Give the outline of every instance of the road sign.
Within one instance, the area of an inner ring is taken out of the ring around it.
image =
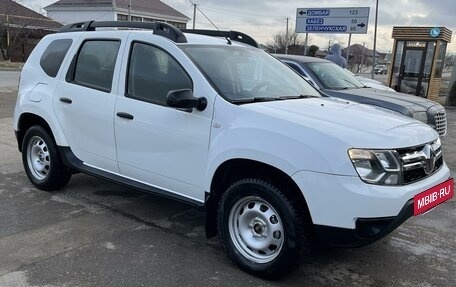
[[[296,25],[296,33],[339,33],[366,34],[367,32],[369,17],[369,7],[359,7],[355,8],[297,8]]]

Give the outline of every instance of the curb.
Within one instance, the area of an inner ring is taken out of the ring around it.
[[[12,68],[0,67],[0,71],[20,71],[23,69],[21,68]]]

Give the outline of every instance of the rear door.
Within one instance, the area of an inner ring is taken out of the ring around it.
[[[126,34],[121,35],[117,32],[107,32],[101,37],[93,32],[87,32],[79,41],[73,59],[66,69],[68,71],[59,82],[53,102],[55,111],[71,149],[78,159],[82,160],[85,164],[113,172],[118,172],[115,143],[113,114],[116,101],[117,90],[121,61],[116,61],[126,38]]]

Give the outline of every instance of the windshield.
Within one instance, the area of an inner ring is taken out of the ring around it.
[[[351,73],[335,64],[330,62],[315,62],[311,63],[307,63],[308,67],[319,80],[326,89],[331,89],[338,90],[345,89],[362,88],[365,86],[355,78]]]
[[[251,102],[259,100],[278,100],[294,98],[301,98],[310,96],[320,97],[320,94],[295,72],[284,64],[260,49],[247,47],[224,46],[216,45],[211,46],[203,45],[182,45],[181,47],[212,83],[213,85],[224,98],[232,102]]]

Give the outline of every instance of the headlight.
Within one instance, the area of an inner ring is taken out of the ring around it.
[[[385,185],[396,185],[401,184],[402,174],[401,166],[395,151],[385,150],[374,150],[350,149],[348,152],[350,158],[358,174],[363,181],[370,184]]]
[[[414,112],[413,114],[413,118],[426,124],[428,123],[427,114],[426,112]]]

